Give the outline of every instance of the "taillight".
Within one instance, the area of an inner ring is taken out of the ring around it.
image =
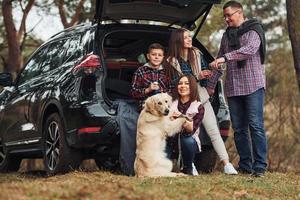
[[[86,128],[82,128],[78,129],[78,134],[89,133],[96,133],[100,132],[101,128],[102,127],[84,127]]]
[[[83,58],[79,63],[80,64],[76,64],[76,66],[72,69],[72,73],[75,75],[76,75],[81,72],[87,75],[93,74],[97,69],[101,67],[100,60],[98,56],[94,54],[89,54],[84,57]]]

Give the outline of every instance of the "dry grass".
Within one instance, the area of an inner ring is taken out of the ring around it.
[[[227,176],[217,172],[215,173],[202,175],[195,177],[165,178],[144,178],[140,179],[106,172],[96,171],[92,172],[74,172],[63,175],[59,175],[52,177],[46,177],[40,172],[5,174],[0,174],[0,199],[14,200],[25,199],[41,200],[66,199],[160,199],[178,199],[182,200],[201,199],[300,199],[300,175],[292,173],[287,174],[275,173],[267,173],[266,177],[262,178],[254,178],[245,175],[231,176]]]

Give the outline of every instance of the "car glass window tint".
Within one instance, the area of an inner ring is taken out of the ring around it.
[[[48,50],[44,61],[41,67],[41,72],[44,73],[52,70],[56,68],[61,64],[65,51],[64,45],[66,45],[66,40],[59,40],[61,41],[57,41],[51,44]]]
[[[91,35],[89,29],[82,37],[81,41],[82,41],[81,43],[83,47],[83,54],[87,54],[89,49],[89,44],[91,39]]]
[[[39,67],[45,56],[45,55],[47,48],[48,47],[45,47],[41,49],[36,53],[34,54],[27,64],[24,69],[20,74],[18,80],[18,84],[20,85],[38,75],[39,75],[40,71],[39,73],[40,68]]]
[[[81,40],[80,36],[78,36],[69,39],[69,45],[65,55],[64,62],[64,63],[73,61],[79,58],[83,55],[83,48],[81,44]]]

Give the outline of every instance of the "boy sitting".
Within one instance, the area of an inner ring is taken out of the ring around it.
[[[142,66],[137,69],[133,76],[132,83],[131,96],[136,99],[142,102],[148,97],[160,92],[166,92],[171,93],[170,81],[162,65],[164,57],[164,47],[158,43],[154,43],[149,46],[147,56],[149,62]]]

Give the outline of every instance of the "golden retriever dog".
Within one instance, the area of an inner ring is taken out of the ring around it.
[[[186,120],[185,118],[181,117],[174,120],[170,120],[169,112],[170,106],[172,102],[171,96],[166,93],[160,93],[146,99],[144,107],[139,116],[137,124],[137,143],[136,156],[134,166],[135,173],[137,177],[149,177],[172,176],[180,175],[179,174],[171,172],[173,166],[171,160],[167,159],[165,151],[166,141],[167,136],[172,136],[181,131],[182,127]]]

